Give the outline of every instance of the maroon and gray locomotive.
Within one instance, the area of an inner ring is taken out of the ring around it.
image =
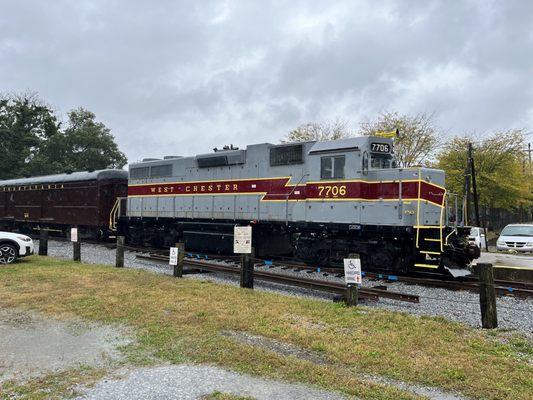
[[[166,247],[181,241],[191,250],[223,253],[232,251],[234,225],[253,224],[253,243],[257,256],[291,255],[313,265],[326,265],[342,259],[350,253],[359,253],[363,268],[395,272],[414,270],[438,272],[466,268],[479,254],[479,249],[468,242],[469,227],[461,226],[448,203],[444,171],[426,168],[397,168],[392,140],[378,137],[361,137],[333,141],[280,144],[276,145],[268,143],[250,145],[245,149],[230,148],[190,157],[170,156],[160,159],[148,159],[130,165],[126,193],[124,188],[125,175],[114,183],[121,188],[107,193],[112,199],[106,202],[105,212],[110,212],[112,217],[93,214],[84,217],[84,207],[69,208],[67,196],[62,198],[65,214],[53,217],[69,225],[81,225],[90,218],[105,229],[114,228],[132,244]],[[16,209],[11,205],[0,220],[10,219],[19,223],[35,221],[29,208]],[[0,194],[24,193],[13,183],[0,182]],[[40,224],[48,211],[41,209]]]

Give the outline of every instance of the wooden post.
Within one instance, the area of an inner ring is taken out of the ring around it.
[[[78,241],[74,242],[72,242],[73,244],[73,260],[76,262],[81,262],[81,243]]]
[[[348,307],[357,306],[358,304],[358,290],[357,285],[356,285],[351,284],[347,286],[346,297],[346,304]]]
[[[241,259],[241,265],[240,286],[243,288],[248,288],[253,289],[254,285],[254,275],[253,277],[254,269],[254,263],[255,253],[253,247],[250,254],[242,254]]]
[[[116,265],[114,265],[118,268],[123,268],[124,266],[124,246],[125,240],[124,236],[117,236],[116,255]]]
[[[182,277],[183,275],[183,268],[185,252],[185,248],[184,243],[176,243],[175,247],[179,248],[178,249],[178,260],[177,265],[174,266],[173,272],[173,276],[176,277]]]
[[[494,273],[492,264],[484,263],[478,263],[475,269],[479,276],[480,296],[480,302],[482,325],[483,329],[492,329],[497,328],[497,317],[496,294],[494,283]]]
[[[37,253],[41,256],[47,256],[48,254],[48,238],[49,234],[48,230],[42,229],[40,230],[39,247],[39,253]]]

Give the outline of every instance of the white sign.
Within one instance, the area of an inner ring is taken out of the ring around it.
[[[176,247],[170,247],[170,254],[169,261],[169,265],[176,266],[178,263],[178,259],[179,249]]]
[[[252,246],[252,226],[234,226],[234,253],[239,254],[250,254]]]
[[[71,228],[71,242],[78,242],[78,229],[76,228]]]
[[[346,284],[362,284],[361,266],[361,262],[359,258],[354,259],[344,259],[344,264],[345,280]]]

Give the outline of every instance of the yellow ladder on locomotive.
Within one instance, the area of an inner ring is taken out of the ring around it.
[[[414,227],[416,231],[416,240],[415,245],[418,257],[414,265],[415,267],[422,268],[438,269],[440,265],[442,255],[444,251],[444,227],[443,222],[444,208],[446,207],[441,206],[441,211],[439,221],[439,225],[424,225],[419,221],[424,221],[420,214],[420,206],[421,198],[420,194],[421,186],[420,171],[419,174],[418,202],[417,209],[417,225]]]

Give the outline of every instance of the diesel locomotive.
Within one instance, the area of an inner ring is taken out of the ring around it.
[[[342,259],[351,253],[359,253],[364,269],[397,272],[416,270],[440,272],[465,268],[479,255],[479,249],[468,242],[469,227],[459,226],[448,213],[444,171],[430,168],[398,168],[394,155],[392,139],[377,137],[359,137],[332,141],[279,144],[262,143],[248,146],[244,149],[229,148],[189,157],[171,156],[160,159],[147,159],[129,166],[128,197],[118,202],[115,211],[119,231],[129,243],[166,247],[182,240],[187,248],[220,253],[232,251],[234,225],[253,224],[253,244],[257,256],[290,255],[313,265],[326,265]]]

